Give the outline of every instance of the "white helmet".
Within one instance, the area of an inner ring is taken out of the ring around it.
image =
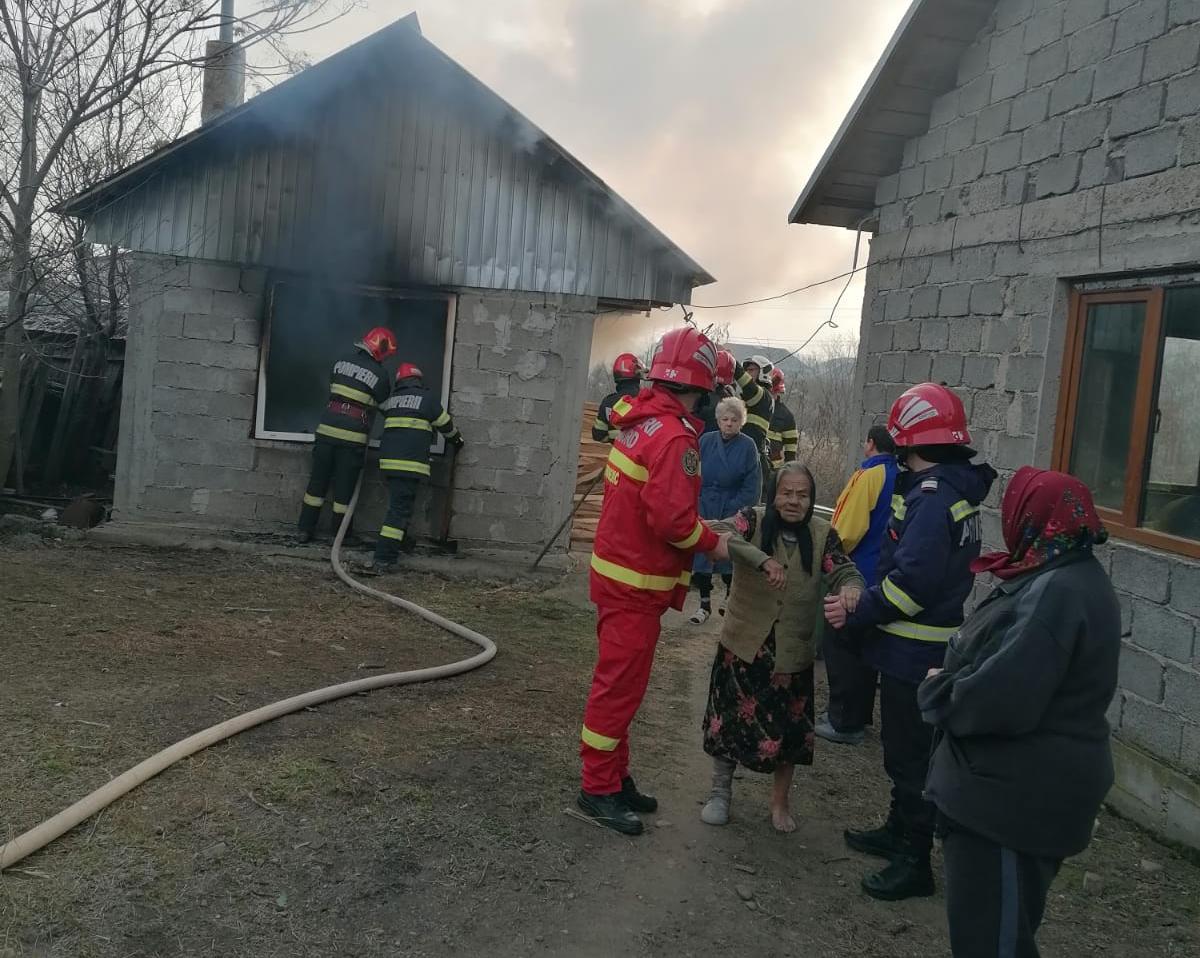
[[[743,366],[747,364],[753,364],[759,367],[759,371],[758,380],[763,383],[770,383],[771,375],[774,365],[769,358],[761,354],[756,354],[743,361]]]

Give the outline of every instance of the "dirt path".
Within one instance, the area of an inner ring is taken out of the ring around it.
[[[594,620],[581,575],[548,592],[481,580],[451,580],[409,572],[387,580],[399,592],[497,638],[502,653],[489,667],[459,680],[355,697],[273,723],[182,763],[0,879],[0,958],[391,956],[607,956],[810,955],[822,958],[927,958],[947,954],[941,898],[888,906],[862,896],[857,881],[874,863],[847,853],[840,838],[843,827],[869,821],[882,810],[886,789],[876,736],[856,750],[819,745],[815,767],[798,772],[793,802],[800,830],[780,837],[768,826],[766,777],[749,775],[735,783],[734,821],[723,830],[703,826],[697,815],[710,778],[698,731],[718,622],[698,630],[669,616],[647,702],[634,729],[635,772],[662,805],[639,840],[622,838],[571,816],[578,780],[577,736],[594,650]],[[164,744],[237,711],[342,677],[451,659],[463,648],[434,630],[349,593],[320,565],[276,564],[252,557],[80,546],[7,548],[0,542],[0,610],[5,638],[0,686],[0,835],[10,836],[51,814]],[[1091,850],[1066,866],[1053,891],[1042,938],[1047,956],[1183,956],[1197,953],[1200,868],[1107,814]],[[1100,876],[1101,891],[1083,892],[1084,871]]]

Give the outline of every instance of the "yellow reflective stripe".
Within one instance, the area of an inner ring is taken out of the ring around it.
[[[692,578],[692,573],[690,570],[686,570],[681,573],[678,579],[678,584],[686,587],[690,586]]]
[[[610,441],[615,440],[622,432],[618,429],[608,429],[608,437]]]
[[[368,441],[368,434],[340,428],[324,424],[320,424],[316,429],[316,433],[320,435],[366,445]]]
[[[683,540],[671,542],[672,546],[678,549],[684,550],[693,548],[700,539],[703,533],[705,528],[701,522],[697,521],[696,525],[692,533]]]
[[[602,576],[632,587],[653,591],[667,591],[682,583],[682,575],[678,577],[651,575],[638,572],[603,559],[593,553],[591,560],[591,568]]]
[[[632,407],[632,404],[627,397],[622,397],[613,404],[612,411],[623,415],[629,411]]]
[[[785,440],[794,440],[798,442],[799,437],[799,433],[797,429],[793,428],[794,429],[783,430],[782,435]]]
[[[596,432],[603,432],[607,433],[610,432],[606,423],[602,421],[598,416],[594,421],[591,428]]]
[[[585,724],[581,731],[581,741],[585,744],[600,751],[615,751],[619,744],[619,739],[608,737],[589,729]]]
[[[376,399],[369,393],[347,386],[340,384],[331,384],[330,389],[331,394],[352,400],[368,406],[376,406]]]
[[[979,512],[979,507],[971,505],[967,500],[961,500],[951,505],[949,510],[954,521],[961,521],[966,518]]]
[[[768,420],[758,415],[751,414],[747,416],[746,424],[756,426],[765,432],[769,431],[770,425]]]
[[[608,459],[609,464],[632,479],[642,482],[649,481],[649,470],[640,465],[627,456],[618,449],[614,448],[610,452]]]
[[[380,529],[380,536],[394,540],[401,541],[405,538],[405,530],[385,525]]]
[[[451,420],[450,414],[443,412],[440,416],[435,419],[432,424],[434,428],[440,428],[449,424]]]
[[[894,493],[892,500],[892,513],[897,520],[903,521],[906,516],[906,505],[903,496]]]
[[[768,430],[767,437],[770,441],[775,442],[782,442],[783,437],[781,433],[774,431]]]
[[[312,507],[319,508],[323,506],[325,499],[311,495],[306,493],[303,498],[304,505]]]
[[[389,429],[396,428],[404,428],[417,429],[429,432],[431,429],[430,423],[425,419],[406,417],[390,417],[385,420],[385,428]]]
[[[952,635],[957,631],[957,627],[939,627],[922,625],[905,621],[897,621],[880,625],[879,629],[884,632],[898,636],[926,642],[947,643]]]
[[[918,604],[889,578],[885,577],[882,581],[882,590],[885,597],[903,614],[911,617],[920,613],[924,607]]]
[[[336,514],[345,514],[348,510],[348,504],[344,504],[335,502],[333,505],[333,512]]]
[[[379,464],[380,469],[386,471],[398,471],[415,473],[428,477],[431,473],[429,464],[411,460],[391,459],[380,459]]]

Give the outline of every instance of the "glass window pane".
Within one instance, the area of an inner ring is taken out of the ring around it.
[[[1087,310],[1083,355],[1069,471],[1091,487],[1097,505],[1119,511],[1123,504],[1125,479],[1146,309],[1145,302],[1091,304]]]
[[[1152,424],[1150,471],[1143,494],[1144,526],[1182,537],[1200,539],[1200,431],[1197,427],[1200,403],[1200,287],[1167,290],[1164,305],[1164,341],[1155,414]]]

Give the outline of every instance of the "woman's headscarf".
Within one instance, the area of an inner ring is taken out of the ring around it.
[[[1016,471],[1007,488],[1001,505],[1003,538],[1008,551],[985,554],[971,563],[972,573],[990,572],[1002,579],[1010,579],[1038,568],[1058,557],[1072,551],[1087,550],[1107,540],[1107,534],[1096,512],[1090,491],[1084,483],[1069,474],[1026,466]]]
[[[805,465],[793,461],[785,464],[769,476],[766,492],[762,534],[762,550],[769,555],[773,554],[777,535],[782,530],[788,530],[796,535],[803,567],[807,574],[812,575],[814,547],[809,524],[815,505],[816,495],[815,478]],[[783,476],[797,473],[807,476],[810,486],[810,503],[807,513],[799,523],[786,523],[775,508],[776,493],[779,481]]]

